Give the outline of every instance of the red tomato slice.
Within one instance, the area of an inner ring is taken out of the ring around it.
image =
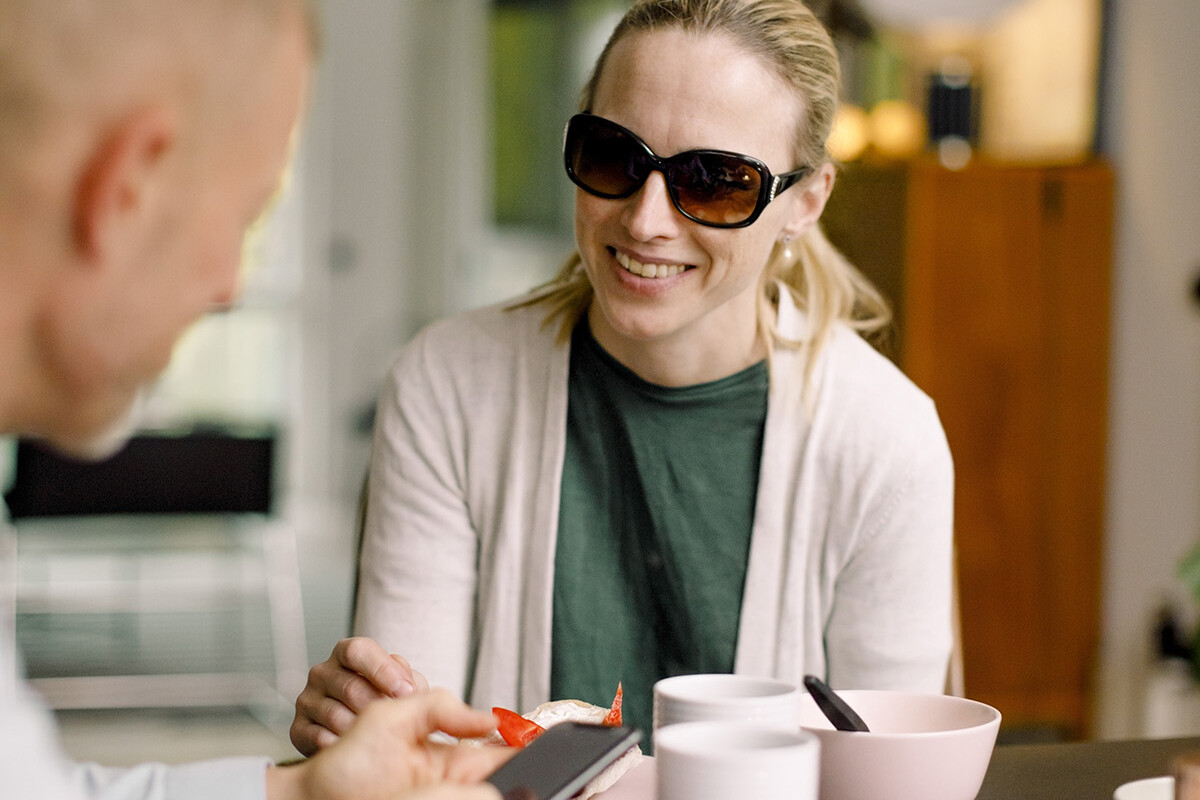
[[[513,711],[499,707],[492,707],[492,713],[499,718],[498,731],[505,742],[511,746],[522,748],[545,731],[543,727]]]
[[[614,700],[610,709],[604,718],[602,724],[606,726],[619,727],[622,725],[622,714],[621,709],[623,697],[623,690],[620,681]]]

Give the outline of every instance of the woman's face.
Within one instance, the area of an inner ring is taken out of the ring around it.
[[[588,317],[596,338],[612,355],[651,381],[675,383],[718,379],[760,359],[766,351],[755,330],[759,280],[775,243],[786,235],[797,236],[819,217],[831,178],[826,170],[779,195],[750,227],[731,229],[708,228],[684,217],[672,205],[661,173],[653,172],[639,190],[626,199],[603,199],[576,189],[575,233],[583,262],[596,293]],[[761,60],[724,36],[671,30],[630,34],[616,43],[597,82],[592,112],[630,129],[662,158],[695,148],[727,150],[758,158],[776,175],[796,168],[791,144],[803,106],[792,90]],[[663,358],[695,367],[673,378],[645,374],[639,366]],[[657,265],[648,278],[642,265]]]

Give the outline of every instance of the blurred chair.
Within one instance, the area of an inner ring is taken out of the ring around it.
[[[136,436],[122,452],[103,462],[75,461],[31,440],[18,443],[13,484],[6,497],[17,533],[16,630],[32,682],[53,708],[232,706],[263,708],[291,702],[304,683],[308,667],[296,534],[293,525],[273,512],[276,435],[273,430],[205,431],[172,435],[149,433]],[[248,613],[258,603],[261,620]],[[257,649],[257,663],[246,656]]]

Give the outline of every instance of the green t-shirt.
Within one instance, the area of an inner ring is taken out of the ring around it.
[[[554,580],[551,696],[609,705],[619,681],[624,685],[624,723],[651,732],[652,686],[660,678],[679,674],[732,671],[754,509],[767,404],[768,372],[765,361],[716,382],[677,388],[648,384],[598,346],[585,320],[573,333],[570,362],[567,437]]]

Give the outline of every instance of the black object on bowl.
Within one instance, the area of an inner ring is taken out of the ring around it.
[[[846,731],[869,732],[869,728],[859,715],[822,680],[812,675],[806,675],[804,679],[805,688],[813,697],[820,709],[837,730]]]

